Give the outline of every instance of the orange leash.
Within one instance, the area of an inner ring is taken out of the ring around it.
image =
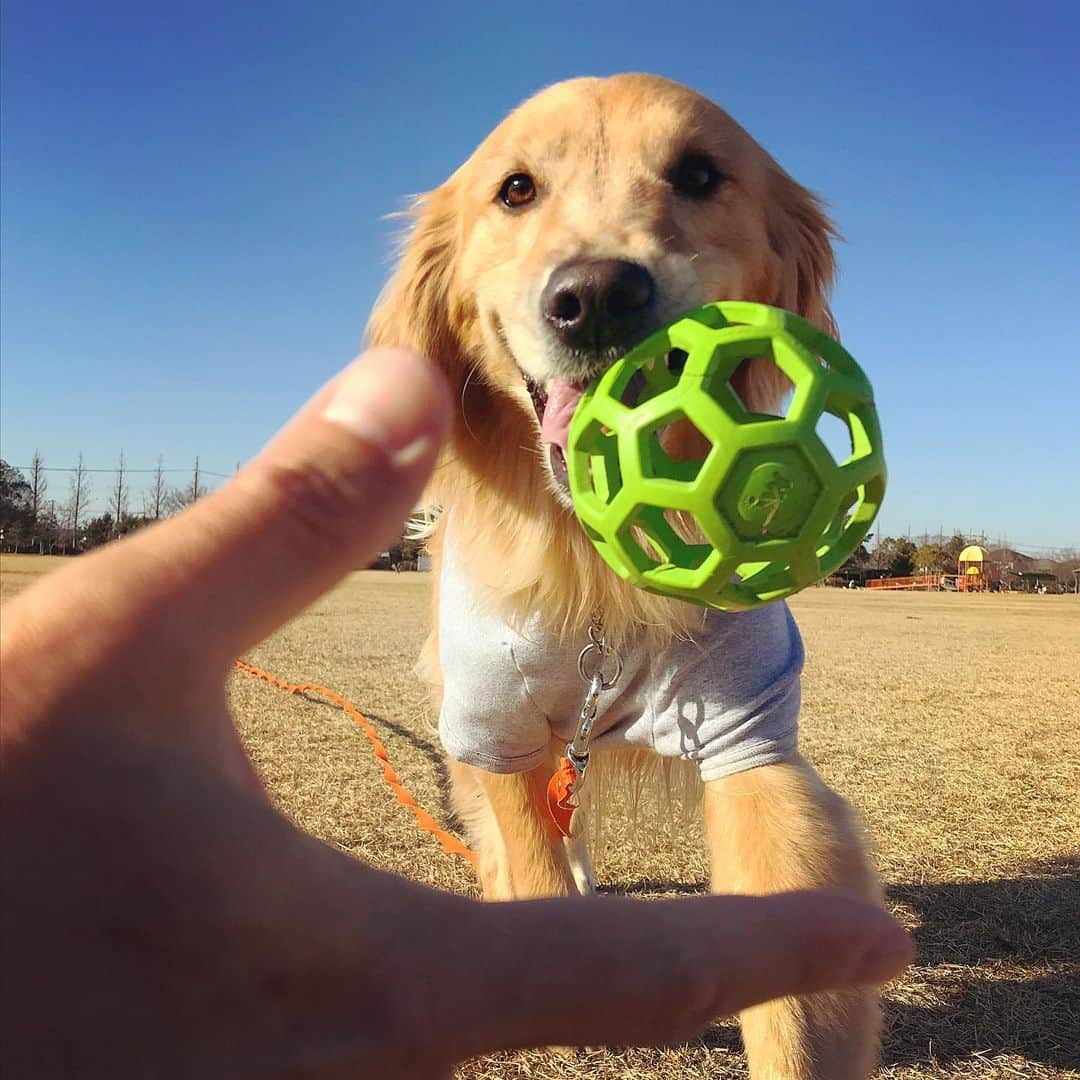
[[[455,836],[442,828],[435,819],[420,806],[404,786],[389,761],[388,754],[375,729],[363,714],[349,701],[332,690],[317,684],[292,684],[240,660],[236,660],[235,665],[238,670],[267,682],[290,694],[317,694],[340,708],[354,720],[371,744],[374,755],[382,764],[383,778],[393,791],[398,803],[412,811],[420,830],[429,832],[438,840],[444,851],[462,857],[475,867],[478,862],[477,855]]]

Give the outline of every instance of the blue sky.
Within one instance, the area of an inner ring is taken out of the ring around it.
[[[546,84],[575,75],[646,69],[682,80],[722,104],[801,181],[826,195],[846,239],[834,305],[845,342],[872,375],[881,409],[891,476],[882,521],[886,533],[981,529],[1025,547],[1080,545],[1080,350],[1077,345],[1080,215],[1080,9],[1070,3],[828,4],[582,4],[190,3],[171,5],[5,0],[2,31],[2,383],[0,455],[21,466],[38,447],[49,465],[113,466],[123,448],[130,466],[187,468],[198,453],[205,469],[226,473],[252,454],[317,385],[356,353],[367,314],[386,274],[394,226],[384,219],[408,194],[439,184],[513,105]],[[53,472],[50,495],[65,497],[67,477]],[[94,489],[103,508],[107,476]]]

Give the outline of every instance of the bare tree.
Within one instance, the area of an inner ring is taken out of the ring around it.
[[[79,544],[79,528],[82,515],[85,511],[89,496],[90,486],[82,452],[79,452],[78,463],[71,476],[69,498],[65,508],[65,516],[71,532],[72,550],[78,550]]]
[[[43,460],[39,450],[35,449],[29,470],[30,498],[29,497],[30,525],[33,534],[31,543],[39,547],[39,553],[43,553],[44,547],[43,531],[41,527],[44,514],[44,499],[48,486],[47,478],[45,474]]]
[[[128,493],[125,484],[125,458],[123,450],[121,450],[116,475],[116,481],[110,493],[108,506],[112,519],[112,531],[114,535],[119,533],[122,521],[127,511],[127,503]]]
[[[179,511],[192,504],[206,494],[207,490],[200,480],[200,466],[199,457],[196,455],[192,481],[187,487],[172,490],[167,498],[170,511]]]
[[[57,505],[55,500],[49,500],[43,505],[41,514],[38,519],[37,528],[38,546],[39,554],[52,554],[57,547],[63,547],[63,532],[60,519],[57,513]]]
[[[168,512],[169,491],[164,475],[163,458],[159,455],[150,488],[144,495],[144,515],[148,518],[157,521]]]
[[[48,487],[47,479],[45,475],[43,460],[39,451],[35,449],[29,471],[30,495],[30,511],[36,521],[42,509],[44,497]]]

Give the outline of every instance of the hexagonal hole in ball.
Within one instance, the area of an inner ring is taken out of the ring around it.
[[[706,381],[705,389],[722,408],[740,422],[749,422],[785,416],[791,395],[791,383],[775,361],[771,342],[767,337],[755,341],[733,343],[729,346],[720,346],[717,353],[719,361],[716,375]]]
[[[854,450],[852,433],[847,422],[841,417],[826,409],[819,418],[815,426],[816,433],[836,463],[842,465],[852,458]]]
[[[712,553],[714,549],[696,515],[689,511],[682,511],[666,508],[663,512],[665,522],[675,536],[684,543],[683,553],[679,560],[679,564],[689,569],[697,570]]]
[[[653,427],[645,430],[642,437],[647,440],[649,447],[648,457],[642,460],[642,471],[646,478],[657,478],[688,482],[695,481],[706,459],[713,448],[713,441],[681,409]]]
[[[704,530],[691,512],[649,505],[638,506],[619,531],[624,542],[641,554],[644,566],[651,570],[663,564],[670,564],[689,570],[697,570],[713,552],[713,547],[706,541]]]
[[[577,441],[576,448],[587,455],[587,468],[590,487],[603,504],[609,504],[622,489],[623,483],[618,457],[618,439],[615,433],[594,419],[587,426]]]
[[[628,408],[633,409],[672,388],[676,384],[685,364],[687,355],[682,349],[672,349],[664,356],[651,359],[636,369],[616,396],[620,403]]]

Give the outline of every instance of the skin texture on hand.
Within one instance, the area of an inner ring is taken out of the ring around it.
[[[377,552],[413,507],[445,436],[451,401],[434,367],[411,353],[381,348],[361,358],[318,394],[237,478],[174,519],[74,561],[4,607],[2,626],[3,986],[0,1064],[4,1076],[441,1076],[453,1062],[488,1050],[544,1044],[664,1044],[694,1035],[715,1017],[774,996],[890,979],[911,959],[909,939],[885,913],[851,898],[811,893],[772,897],[703,897],[655,904],[612,898],[484,905],[379,872],[301,832],[273,809],[234,731],[224,687],[232,660]],[[568,926],[574,928],[574,978],[550,963],[566,946]]]

